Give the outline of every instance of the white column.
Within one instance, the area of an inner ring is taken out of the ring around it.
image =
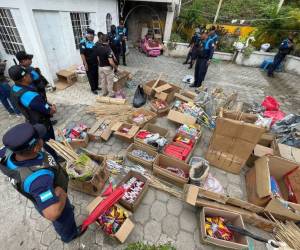
[[[165,41],[169,41],[171,35],[173,22],[175,13],[174,8],[173,8],[171,12],[169,11],[167,11],[166,22],[165,21],[164,35],[163,40]]]

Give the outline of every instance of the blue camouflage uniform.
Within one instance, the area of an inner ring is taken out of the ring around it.
[[[126,65],[126,39],[128,36],[128,31],[126,27],[122,27],[118,26],[117,29],[117,33],[119,36],[121,40],[121,47],[123,48],[121,48],[123,63],[123,65]]]

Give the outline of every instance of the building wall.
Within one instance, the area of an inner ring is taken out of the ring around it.
[[[43,43],[41,36],[42,30],[38,27],[34,13],[34,11],[58,11],[59,17],[61,24],[57,31],[57,36],[62,36],[63,38],[62,46],[64,51],[63,60],[64,60],[63,65],[68,66],[81,63],[79,52],[76,48],[73,33],[70,16],[69,12],[90,12],[91,26],[97,32],[99,31],[106,32],[106,14],[110,13],[112,16],[113,23],[118,23],[118,0],[41,0],[1,0],[0,7],[11,9],[12,14],[19,32],[26,52],[34,54],[33,65],[40,67],[43,73],[52,84],[55,77],[55,72],[50,71],[49,63],[55,63],[53,62],[49,62],[45,48],[45,46],[51,46],[51,39],[56,39],[54,38],[49,39],[49,43]],[[1,56],[8,60],[8,67],[13,64],[12,57],[14,56],[6,55],[0,42]],[[45,23],[45,32],[47,32],[47,27]]]

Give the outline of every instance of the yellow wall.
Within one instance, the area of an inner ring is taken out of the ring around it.
[[[255,29],[255,27],[249,26],[230,25],[225,25],[219,24],[216,26],[220,26],[222,27],[230,33],[235,33],[237,30],[238,28],[240,31],[240,36],[245,37],[249,36],[251,32],[253,32]]]

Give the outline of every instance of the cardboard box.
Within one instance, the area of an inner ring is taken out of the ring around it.
[[[85,152],[92,160],[96,161],[99,165],[99,167],[94,169],[94,173],[92,179],[88,181],[83,182],[75,179],[70,179],[69,181],[69,185],[72,189],[95,196],[101,195],[100,194],[109,176],[109,174],[107,170],[106,170],[104,166],[106,158],[106,157],[94,154],[90,152]]]
[[[145,177],[138,173],[134,171],[130,171],[121,181],[118,185],[119,186],[120,186],[127,182],[132,177],[134,177],[139,180],[144,182],[145,183],[142,190],[139,194],[137,198],[134,203],[129,203],[125,200],[121,199],[119,201],[120,205],[121,205],[130,211],[133,212],[137,209],[141,202],[143,197],[146,193],[149,187],[149,180]]]
[[[273,176],[276,180],[279,186],[283,199],[288,200],[288,191],[283,178],[285,174],[291,171],[297,167],[294,162],[285,159],[277,156],[265,156],[258,159],[255,163],[255,167],[249,170],[246,175],[246,187],[247,191],[248,201],[259,206],[265,207],[265,211],[272,213],[275,217],[279,218],[283,218],[293,220],[300,220],[300,215],[284,207],[280,201],[272,194],[271,189],[270,177]],[[294,203],[288,202],[289,206],[294,209],[300,214],[300,205]]]
[[[189,91],[184,90],[179,93],[175,93],[175,98],[182,101],[187,102],[194,102],[194,100],[197,95],[196,93]]]
[[[112,126],[111,129],[112,131],[116,131],[114,133],[115,136],[121,140],[126,141],[124,142],[132,143],[134,139],[135,134],[138,132],[139,128],[138,126],[131,124],[122,122],[118,122]],[[124,128],[125,128],[129,130],[127,133],[123,133],[122,130]]]
[[[176,123],[190,125],[194,125],[195,127],[197,119],[194,117],[180,112],[175,110],[171,109],[169,113],[168,114],[167,118],[172,121]]]
[[[170,105],[169,104],[163,109],[157,109],[153,103],[155,102],[155,100],[151,100],[153,101],[150,101],[150,109],[157,114],[158,117],[161,117],[167,115],[170,109]]]
[[[200,241],[204,242],[205,243],[211,244],[230,249],[248,249],[248,244],[247,237],[237,233],[233,232],[233,241],[228,241],[215,238],[211,237],[206,233],[205,224],[205,219],[207,216],[214,217],[222,217],[225,219],[225,223],[228,222],[234,226],[239,227],[245,229],[244,223],[242,218],[240,214],[222,210],[207,207],[203,207],[202,211],[200,213]]]
[[[170,167],[175,167],[181,169],[189,176],[189,165],[184,162],[177,159],[173,158],[160,154],[159,153],[154,163],[153,170],[153,174],[158,176],[177,186],[181,187],[188,182],[189,178],[189,177],[184,178],[180,177],[169,171],[165,168],[172,166]]]
[[[130,72],[129,72],[125,70],[121,71],[119,70],[115,75],[114,79],[113,90],[114,91],[116,92],[124,88],[126,83],[129,78],[130,80]]]
[[[133,143],[127,149],[127,157],[128,159],[141,165],[144,167],[152,170],[153,162],[154,164],[155,158],[154,161],[146,161],[138,157],[132,155],[131,152],[134,150],[140,150],[144,151],[151,156],[155,157],[156,158],[158,154],[157,152],[150,149],[141,144],[137,144]]]
[[[74,149],[82,148],[86,148],[87,147],[89,142],[89,138],[88,135],[83,139],[72,139],[70,143],[69,141],[70,146]]]
[[[119,242],[124,243],[130,234],[133,230],[135,225],[134,224],[130,219],[129,216],[130,218],[131,213],[121,206],[117,204],[114,205],[121,208],[129,215],[117,232],[113,235],[109,235],[109,236],[118,240]],[[87,210],[90,215],[93,211],[103,199],[102,197],[98,196],[87,206]],[[96,223],[99,225],[99,224],[97,221]]]
[[[168,138],[167,137],[168,133],[168,129],[159,127],[159,126],[149,123],[148,123],[140,130],[146,130],[152,133],[157,133],[162,137]],[[151,145],[147,144],[141,139],[137,138],[137,133],[134,138],[134,143],[137,144],[142,144],[143,146],[148,148],[154,151],[158,151],[158,148],[155,147]]]
[[[135,124],[141,128],[142,127],[146,124],[149,123],[154,123],[156,119],[157,116],[156,113],[153,112],[144,108],[140,108],[138,109],[132,113],[132,115],[128,118],[128,122],[132,124]],[[136,122],[132,119],[135,117],[139,116],[140,114],[144,115],[145,119],[142,119],[144,120],[140,122]]]
[[[294,162],[300,164],[300,149],[298,148],[289,146],[284,144],[278,143],[275,141],[274,140],[273,146],[275,154],[276,155]]]
[[[87,133],[88,133],[89,139],[91,141],[101,142],[102,140],[107,141],[110,137],[112,133],[111,126],[111,121],[110,120],[106,120],[102,119],[97,121],[96,121],[93,126],[89,129]]]
[[[74,72],[64,69],[65,70],[61,70],[58,72],[56,74],[58,78],[58,80],[55,84],[55,85],[58,90],[62,90],[69,87],[75,83],[77,79],[77,74]]]
[[[238,112],[229,112],[222,112],[221,116],[216,119],[216,127],[212,136],[208,150],[206,154],[206,159],[214,166],[224,170],[235,174],[239,174],[241,169],[248,159],[256,145],[265,131],[265,129],[247,122],[254,122],[257,118],[252,115]],[[236,118],[237,120],[231,119]]]

